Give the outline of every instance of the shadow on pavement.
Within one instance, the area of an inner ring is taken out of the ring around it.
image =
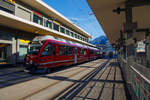
[[[127,93],[128,92],[125,86],[125,81],[121,79],[122,80],[117,80],[118,74],[116,68],[119,68],[118,62],[110,62],[108,66],[110,67],[110,68],[107,74],[105,79],[101,79],[106,69],[104,69],[104,71],[101,75],[100,74],[98,79],[95,79],[95,76],[106,66],[108,62],[103,65],[103,66],[98,68],[91,73],[87,76],[85,77],[81,80],[80,81],[76,80],[71,80],[65,77],[47,77],[50,78],[63,81],[69,81],[74,82],[74,84],[65,90],[63,91],[58,95],[54,98],[52,99],[65,100],[77,100],[81,99],[86,100],[84,99],[97,100],[116,100],[116,95],[118,96],[124,96],[124,98],[120,100],[131,100],[131,99]],[[113,74],[114,75],[110,81],[108,78],[111,74],[112,75],[111,71],[113,70],[114,71]],[[98,93],[96,92],[94,93],[92,92],[97,90],[94,89],[98,89]],[[124,94],[122,93],[119,95],[120,91],[121,93],[123,90]],[[107,92],[111,94],[109,96],[106,91],[109,91]],[[93,94],[93,96],[93,97],[89,95],[92,94]],[[99,94],[96,96],[94,96],[96,94]],[[97,85],[97,84],[101,84],[102,85]],[[107,97],[108,95],[109,99]],[[105,93],[105,98],[104,96]],[[91,84],[93,85],[90,85]]]

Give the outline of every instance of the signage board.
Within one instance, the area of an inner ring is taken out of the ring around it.
[[[145,45],[143,41],[139,41],[141,42],[137,42],[137,45],[136,52],[145,52]]]

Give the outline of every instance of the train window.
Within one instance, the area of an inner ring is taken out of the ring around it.
[[[64,45],[60,45],[62,46],[59,46],[59,55],[61,56],[62,55],[66,55],[66,47]]]
[[[69,46],[61,45],[59,48],[59,53],[60,57],[62,55],[72,55],[73,53],[73,47]]]
[[[66,30],[66,34],[69,35],[70,35],[69,30]]]
[[[59,25],[54,23],[53,24],[53,29],[57,31],[59,31]]]
[[[84,55],[88,54],[87,53],[85,48],[84,51]]]
[[[52,49],[53,47],[53,55],[56,55],[56,45],[54,43]]]
[[[98,51],[97,50],[96,55],[99,55],[101,53]]]
[[[38,24],[43,25],[43,18],[35,14],[33,14],[33,22],[37,23]]]
[[[38,42],[30,42],[29,45],[28,50],[28,54],[38,54],[42,45]]]
[[[61,33],[65,33],[65,28],[61,27],[60,26],[60,31]]]
[[[85,55],[86,53],[85,49],[84,48],[80,48],[79,51],[80,56],[81,55]]]
[[[52,22],[51,22],[47,20],[46,21],[45,26],[51,29],[52,29]]]
[[[68,55],[72,55],[73,53],[73,48],[70,46],[66,46],[66,54]]]
[[[70,47],[69,50],[69,54],[72,55],[73,53],[73,47]]]
[[[51,55],[51,51],[52,49],[51,44],[47,44],[44,48],[41,54],[41,56],[50,56]]]
[[[90,54],[94,54],[94,51],[92,50],[90,50]]]

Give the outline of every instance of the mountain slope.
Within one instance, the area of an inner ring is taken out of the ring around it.
[[[95,45],[102,44],[106,44],[108,40],[106,36],[101,36],[99,37],[98,37],[88,43],[90,43]]]

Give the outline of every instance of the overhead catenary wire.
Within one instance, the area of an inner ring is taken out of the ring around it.
[[[88,6],[89,5],[87,5],[82,1],[84,0],[80,0],[81,2],[80,3],[82,3],[82,8],[79,4],[79,3],[75,2],[78,0],[71,0],[73,3],[74,4],[78,7],[75,8],[78,8],[81,14],[82,12],[83,15],[87,15],[88,16],[87,19],[89,23],[93,26],[92,30],[95,29],[92,33],[91,31],[91,35],[93,35],[93,32],[96,31],[97,33],[101,33],[100,28],[99,29],[97,25],[93,23],[94,21],[97,22],[95,21],[97,19],[95,18],[93,12],[92,14],[91,16],[90,14],[88,13],[93,11],[91,11],[86,12],[88,11],[83,10],[83,6],[84,4],[84,8],[86,5],[87,7],[86,8],[89,8],[89,9],[90,10],[90,8]],[[90,18],[93,17],[93,20]],[[100,26],[99,25],[99,27],[100,27]],[[95,20],[94,20],[94,19],[95,19]]]
[[[66,17],[69,19],[75,24],[81,27],[85,30],[88,30],[90,28],[86,26],[87,25],[81,24],[78,20],[78,18],[73,19],[75,18]],[[78,10],[76,9],[77,7],[75,6],[71,8],[71,10],[72,12],[77,11],[82,12],[82,8],[81,10],[78,6]],[[44,0],[49,4],[51,4],[51,1],[49,0]],[[69,2],[72,3],[74,5],[71,0],[70,0],[67,2],[71,1]],[[92,33],[91,31],[90,33]],[[75,15],[74,14],[74,16],[75,16]],[[89,33],[89,32],[88,31],[88,33]]]
[[[87,3],[86,5],[86,0],[82,1],[84,0],[68,0],[67,2],[71,4],[72,7],[69,9],[71,9],[71,13],[70,11],[67,12],[71,15],[75,16],[76,20],[75,20],[71,18],[68,17],[70,16],[66,17],[71,20],[75,24],[82,28],[90,34],[95,37],[94,35],[101,33],[101,31],[97,24],[96,19],[92,13],[92,15],[90,14],[92,11],[89,7]],[[50,0],[46,0],[47,3],[50,4],[51,4],[51,1]],[[79,16],[85,17],[83,18],[79,18]],[[72,14],[74,13],[72,12],[78,12],[76,13]],[[82,23],[81,21],[86,21]],[[76,14],[78,13],[78,15],[74,15]],[[89,10],[84,10],[87,9]],[[81,19],[83,20],[80,20]]]
[[[79,14],[86,15],[83,13],[83,9],[79,7],[81,6],[73,0],[71,0],[72,3],[74,7],[73,8],[77,10]],[[92,36],[94,34],[91,34],[93,32],[90,30],[89,29],[91,28],[85,24],[82,23],[77,20],[79,26],[86,30],[91,31],[91,32],[89,32]],[[84,19],[86,18],[82,19],[82,20],[86,20]],[[87,20],[88,20],[88,19],[87,18]]]

